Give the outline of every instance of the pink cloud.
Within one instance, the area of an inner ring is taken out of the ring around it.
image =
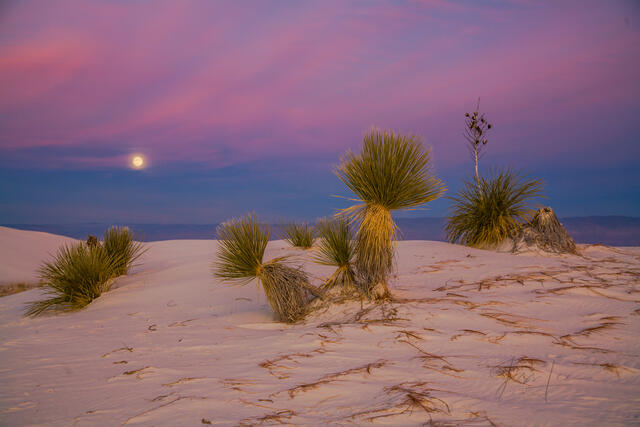
[[[0,37],[12,41],[0,45],[0,114],[0,148],[110,144],[123,152],[136,149],[152,152],[158,163],[206,161],[215,167],[276,154],[289,156],[333,153],[358,143],[361,132],[373,124],[421,132],[434,129],[422,123],[437,122],[435,141],[447,163],[459,155],[441,142],[449,135],[459,137],[458,115],[480,94],[490,112],[503,120],[503,128],[526,126],[531,119],[553,122],[594,106],[630,105],[638,98],[638,83],[624,87],[640,71],[639,61],[629,56],[639,43],[638,31],[617,26],[620,12],[613,7],[608,16],[585,8],[579,14],[569,10],[548,11],[548,7],[526,2],[511,2],[504,9],[437,1],[402,4],[380,2],[364,8],[335,1],[319,4],[299,3],[275,13],[265,4],[219,3],[99,3],[69,2],[66,15],[58,10],[65,5],[45,5],[35,14],[30,4],[18,4],[9,10]],[[100,160],[77,158],[78,166],[121,164],[117,157]],[[514,133],[506,134],[495,145],[507,151]]]

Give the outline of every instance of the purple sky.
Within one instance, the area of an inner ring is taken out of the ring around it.
[[[421,134],[433,151],[434,168],[453,192],[472,167],[462,135],[465,111],[471,111],[481,96],[481,109],[494,124],[482,166],[512,166],[546,180],[547,203],[562,216],[610,214],[640,216],[640,3],[633,1],[313,1],[240,1],[216,2],[102,1],[4,1],[0,6],[0,223],[105,221],[214,223],[253,209],[267,218],[314,218],[329,214],[344,203],[330,195],[350,195],[330,171],[347,148],[358,149],[364,132],[373,126]],[[127,165],[132,153],[144,153],[150,167],[132,172]],[[444,215],[449,201],[441,199],[422,215]]]

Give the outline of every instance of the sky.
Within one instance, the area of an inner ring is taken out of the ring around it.
[[[545,204],[553,207],[559,217],[598,215],[640,216],[640,3],[633,0],[511,1],[240,1],[4,1],[0,2],[0,224],[46,224],[90,222],[171,223],[213,224],[252,211],[269,220],[314,220],[348,205],[344,198],[352,196],[332,171],[347,150],[359,150],[364,133],[374,127],[419,135],[431,151],[432,169],[447,185],[450,197],[474,169],[463,137],[464,113],[475,109],[476,103],[493,125],[480,166],[485,173],[490,167],[510,167],[545,181]],[[445,216],[451,200],[444,197],[425,206],[429,209],[403,214],[410,216]],[[145,168],[131,168],[131,155],[143,155]]]

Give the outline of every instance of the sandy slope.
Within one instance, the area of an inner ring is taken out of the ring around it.
[[[640,248],[581,247],[583,256],[517,256],[470,249],[438,242],[412,241],[399,243],[397,275],[391,285],[398,302],[377,305],[352,303],[332,307],[292,327],[274,322],[264,298],[253,284],[242,288],[219,284],[209,272],[216,245],[214,241],[155,241],[132,276],[117,279],[116,287],[81,312],[33,319],[21,317],[24,303],[38,298],[39,289],[0,298],[0,425],[202,425],[203,419],[217,425],[259,424],[334,425],[421,425],[431,420],[454,425],[640,425]],[[32,266],[21,257],[26,253],[9,247],[27,240],[30,247],[49,244],[50,235],[0,228],[0,244],[5,258],[0,267],[0,280],[17,273],[15,266]],[[294,252],[315,278],[326,277],[332,269],[308,263],[309,254],[291,249],[279,240],[269,244],[268,257]]]
[[[0,285],[15,282],[37,282],[37,276],[36,272],[43,259],[48,258],[51,254],[55,254],[57,250],[61,245],[70,243],[76,240],[66,237],[40,232],[18,230],[0,226],[0,258],[2,265],[0,268]]]

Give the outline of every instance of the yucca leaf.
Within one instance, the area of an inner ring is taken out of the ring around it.
[[[534,212],[531,204],[534,199],[541,196],[543,184],[541,180],[528,178],[523,173],[517,173],[510,169],[502,170],[490,170],[488,179],[481,177],[477,183],[475,177],[464,181],[462,189],[452,198],[453,204],[450,209],[445,228],[448,240],[453,243],[457,242],[470,246],[481,248],[490,248],[498,245],[508,238],[513,237],[520,227],[530,219]]]
[[[355,277],[353,261],[355,254],[356,245],[350,230],[350,224],[343,218],[338,218],[332,221],[326,220],[320,221],[317,226],[320,238],[316,255],[313,259],[318,263],[324,265],[336,266],[337,268],[333,275],[325,283],[323,288],[329,288],[338,285],[338,286],[349,287],[355,285]]]
[[[270,235],[269,227],[261,224],[253,213],[244,218],[234,219],[219,226],[217,231],[219,238],[218,243],[217,260],[214,264],[214,272],[217,277],[241,284],[245,284],[258,277],[264,254]]]
[[[238,284],[246,284],[254,279],[258,279],[273,310],[279,320],[287,322],[294,322],[301,319],[304,315],[306,307],[305,289],[312,288],[304,271],[287,265],[284,257],[273,259],[263,264],[263,258],[270,236],[269,226],[262,225],[254,214],[250,214],[244,218],[234,219],[223,224],[217,229],[219,237],[217,255],[217,259],[214,263],[214,273],[216,277]]]
[[[394,242],[397,236],[397,227],[391,216],[391,211],[402,209],[415,209],[439,197],[446,189],[442,181],[435,177],[430,168],[430,151],[423,148],[421,139],[413,135],[402,135],[376,129],[372,129],[364,138],[363,145],[359,154],[347,152],[334,172],[358,198],[357,204],[339,212],[339,215],[359,224],[357,233],[356,264],[361,283],[366,294],[371,295],[371,289],[379,283],[386,287],[386,279],[393,266]]]
[[[39,275],[45,294],[51,297],[41,301],[36,301],[28,303],[26,315],[31,316],[38,315],[48,310],[77,310],[83,308],[104,292],[108,290],[122,262],[122,258],[109,254],[102,246],[90,247],[83,243],[80,243],[61,247],[51,261],[45,262],[39,270]]]
[[[299,224],[294,222],[286,225],[284,229],[285,236],[285,240],[293,246],[307,249],[312,247],[315,241],[315,230],[306,223],[301,223]]]
[[[142,243],[134,241],[134,235],[128,227],[114,226],[105,231],[102,246],[109,255],[114,258],[116,263],[115,276],[127,274],[136,261],[143,255],[145,251]]]

